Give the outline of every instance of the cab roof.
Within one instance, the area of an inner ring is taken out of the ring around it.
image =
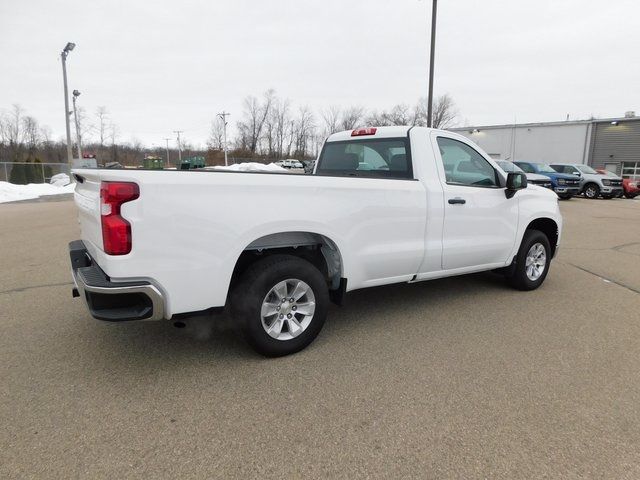
[[[384,126],[382,127],[358,127],[354,129],[338,132],[331,135],[327,138],[326,142],[338,141],[381,138],[395,138],[407,136],[409,130],[413,127],[409,126]],[[353,133],[367,130],[372,132],[375,128],[375,133]],[[416,128],[425,128],[423,127],[415,127]]]

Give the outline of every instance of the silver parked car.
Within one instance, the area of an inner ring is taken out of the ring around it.
[[[623,195],[622,178],[616,178],[608,177],[599,173],[590,166],[582,164],[560,163],[555,163],[550,165],[556,172],[574,175],[580,179],[580,184],[581,192],[586,198],[593,199],[603,196],[601,198],[609,199]]]

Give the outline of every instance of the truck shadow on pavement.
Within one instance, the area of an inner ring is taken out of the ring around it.
[[[402,322],[409,318],[430,321],[430,312],[442,312],[452,308],[451,316],[459,316],[461,308],[466,309],[480,298],[494,297],[497,290],[509,292],[502,277],[491,273],[480,273],[459,277],[455,277],[412,284],[397,284],[349,292],[343,306],[331,305],[327,320],[323,330],[314,342],[296,356],[331,346],[340,349],[339,342],[347,346],[360,339],[363,334],[376,335],[378,331],[382,334],[388,329],[390,320],[402,328]],[[254,352],[245,342],[232,317],[226,313],[183,318],[184,328],[175,328],[172,321],[156,322],[140,322],[125,324],[104,324],[100,322],[87,322],[84,331],[96,342],[94,352],[113,358],[117,362],[124,358],[128,362],[163,365],[188,363],[198,359],[207,362],[238,358],[259,360],[263,358]]]

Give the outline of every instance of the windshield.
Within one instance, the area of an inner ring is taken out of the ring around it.
[[[413,178],[407,138],[389,138],[377,139],[373,139],[329,142],[325,144],[319,159],[316,174],[335,175],[343,175],[361,177],[394,178]]]
[[[498,165],[502,168],[503,171],[508,172],[506,173],[513,172],[524,173],[524,171],[518,166],[508,161],[497,161]]]
[[[583,173],[590,174],[596,174],[599,172],[597,172],[592,168],[586,165],[576,165],[575,167]]]
[[[541,163],[533,163],[534,166],[535,164],[539,172],[550,173],[558,173],[556,170],[552,169],[549,165]]]

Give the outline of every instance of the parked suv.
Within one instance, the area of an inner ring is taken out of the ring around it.
[[[580,180],[580,186],[581,192],[586,198],[593,199],[597,198],[601,196],[606,199],[610,199],[622,193],[622,179],[610,179],[600,174],[595,170],[587,165],[581,164],[561,163],[551,164],[552,168],[561,173],[572,175]]]
[[[575,176],[561,173],[558,172],[545,163],[533,162],[515,161],[514,163],[520,167],[526,174],[533,173],[543,175],[549,177],[552,183],[553,191],[562,199],[566,200],[580,193],[580,181]]]
[[[510,161],[504,160],[496,160],[496,162],[502,169],[506,173],[514,172],[525,173],[527,178],[528,183],[534,184],[540,186],[551,189],[553,189],[552,183],[549,177],[543,175],[532,173],[526,173],[519,167]]]
[[[627,198],[632,199],[639,195],[640,195],[640,181],[634,179],[626,178],[623,179],[615,174],[607,170],[603,169],[596,169],[596,171],[605,176],[620,180],[622,181],[623,195]]]

